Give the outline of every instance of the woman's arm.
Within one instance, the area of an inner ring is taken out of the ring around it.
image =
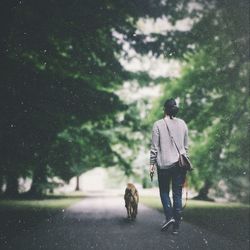
[[[159,135],[160,137],[159,129],[156,123],[156,121],[153,126],[152,133],[151,145],[150,154],[150,165],[155,165],[156,163],[158,151],[159,145]]]

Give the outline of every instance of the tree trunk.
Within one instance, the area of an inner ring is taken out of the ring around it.
[[[18,178],[15,174],[11,173],[7,173],[6,178],[7,185],[6,188],[5,195],[10,197],[14,197],[18,196],[19,192],[18,191],[19,184],[18,186]]]
[[[44,195],[46,190],[47,178],[46,169],[46,165],[44,164],[39,164],[35,169],[33,175],[32,183],[31,188],[28,192],[27,194],[33,197],[40,197]]]
[[[209,189],[211,188],[212,184],[213,183],[209,180],[205,180],[205,182],[203,186],[200,190],[198,195],[192,199],[199,200],[210,201],[214,201],[214,199],[210,198],[209,196],[208,198]]]
[[[80,176],[76,176],[76,186],[75,191],[80,191],[80,184],[79,186],[80,182],[79,184],[80,179]]]
[[[4,194],[3,193],[4,177],[1,173],[0,175],[0,195]]]

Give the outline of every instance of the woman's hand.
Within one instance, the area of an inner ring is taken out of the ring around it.
[[[155,165],[150,165],[149,170],[150,173],[154,173],[155,171]]]
[[[153,178],[155,170],[155,165],[150,165],[149,170],[150,177],[151,179],[151,183],[153,180]]]

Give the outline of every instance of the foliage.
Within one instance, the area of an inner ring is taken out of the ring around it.
[[[74,176],[79,175],[92,168],[99,166],[105,167],[118,166],[123,169],[126,175],[130,175],[132,172],[132,163],[133,157],[124,156],[129,151],[136,155],[137,145],[136,147],[137,141],[132,136],[134,133],[133,126],[128,126],[127,123],[135,124],[135,118],[129,118],[129,114],[122,112],[117,114],[112,117],[108,116],[95,122],[89,122],[85,123],[80,127],[70,127],[59,134],[57,139],[50,152],[49,163],[53,168],[52,175],[58,176],[67,181]],[[121,122],[117,120],[117,116],[127,114],[127,117]]]
[[[131,163],[134,156],[132,151],[127,155],[127,148],[133,151],[141,141],[135,130],[147,127],[143,124],[139,126],[135,106],[130,108],[123,104],[115,93],[124,80],[137,79],[142,87],[150,82],[150,76],[145,72],[133,73],[125,72],[118,58],[130,59],[126,46],[141,54],[181,59],[186,62],[181,78],[173,81],[166,79],[164,98],[172,96],[179,97],[182,110],[180,114],[189,124],[193,143],[191,154],[197,170],[193,175],[193,184],[199,188],[205,179],[217,180],[227,175],[229,183],[235,175],[247,175],[247,166],[245,156],[249,150],[247,126],[249,63],[249,41],[247,21],[249,4],[246,0],[235,1],[231,0],[220,1],[199,0],[195,2],[189,0],[147,1],[138,0],[126,2],[118,0],[58,1],[50,0],[38,1],[25,0],[21,1],[1,1],[0,23],[2,38],[0,42],[2,50],[0,62],[2,66],[0,80],[0,115],[4,118],[0,122],[1,159],[0,166],[0,176],[5,176],[8,181],[7,188],[15,189],[17,185],[16,179],[21,175],[33,177],[34,193],[42,190],[49,175],[57,174],[66,179],[75,174],[93,167],[93,162],[107,166],[115,164],[121,165],[127,175],[132,174]],[[191,19],[194,25],[190,29],[165,31],[160,33],[142,34],[137,28],[136,24],[140,18],[155,19],[164,17],[174,26],[177,22],[186,18]],[[157,107],[154,118],[159,117],[161,108]],[[165,80],[159,78],[154,81],[159,84]]]
[[[5,118],[1,123],[1,139],[2,145],[1,150],[2,158],[1,167],[3,175],[10,174],[15,177],[26,172],[27,167],[34,165],[42,159],[45,166],[49,147],[58,133],[69,124],[77,124],[98,117],[104,113],[108,113],[121,108],[117,97],[113,94],[102,89],[121,82],[123,71],[115,57],[115,53],[120,47],[112,36],[111,26],[105,23],[111,21],[104,19],[100,20],[99,12],[94,11],[95,7],[89,2],[89,11],[85,12],[79,16],[80,12],[84,6],[71,5],[70,10],[65,2],[58,5],[52,1],[36,3],[29,1],[23,1],[21,5],[12,2],[5,5],[6,13],[11,14],[13,19],[10,27],[5,27],[4,54],[4,67],[1,82],[1,105],[3,109],[1,113]],[[94,10],[93,18],[94,22],[90,22],[85,18]],[[10,16],[1,15],[3,19]],[[84,30],[89,32],[86,37]],[[9,23],[4,19],[2,23]],[[71,13],[75,13],[74,18]]]
[[[188,1],[150,1],[146,2],[139,0],[130,2],[105,0],[85,1],[55,1],[51,0],[39,1],[25,0],[21,1],[1,1],[1,7],[0,24],[2,37],[1,42],[2,53],[0,61],[2,66],[0,93],[1,116],[5,118],[0,121],[1,132],[0,136],[1,144],[0,152],[2,156],[0,164],[0,174],[8,177],[8,188],[15,189],[17,176],[33,173],[33,180],[34,192],[37,192],[35,185],[40,186],[46,182],[46,177],[51,171],[47,169],[51,145],[55,143],[58,133],[67,130],[68,126],[77,127],[86,122],[92,121],[125,108],[113,92],[123,81],[137,76],[124,71],[119,61],[119,55],[127,56],[123,46],[125,41],[129,43],[131,47],[136,47],[135,42],[141,43],[140,48],[146,52],[149,48],[143,48],[144,37],[135,35],[137,19],[148,17],[156,18],[163,15],[169,16],[171,23],[188,15],[187,7]],[[126,163],[119,155],[116,155],[125,167]],[[138,76],[142,81],[146,82],[147,76]],[[78,148],[68,154],[76,155]],[[76,148],[79,147],[79,142],[75,142]],[[99,132],[91,137],[97,138]],[[174,46],[174,50],[179,50],[178,46]],[[65,143],[60,147],[66,147]]]
[[[195,39],[193,43],[195,46],[195,53],[185,53],[184,58],[186,65],[183,69],[180,79],[173,80],[172,82],[165,85],[164,95],[161,100],[173,96],[179,98],[181,110],[180,111],[180,117],[184,118],[188,123],[190,128],[190,136],[192,141],[190,154],[196,169],[192,176],[192,183],[199,188],[206,179],[215,184],[221,179],[225,179],[229,186],[233,181],[238,183],[239,190],[230,190],[236,193],[243,189],[244,181],[248,175],[249,149],[248,117],[249,113],[249,59],[246,52],[249,51],[249,36],[247,19],[249,3],[243,0],[239,2],[229,1],[215,1],[211,8],[205,12],[199,22],[194,25],[191,36]],[[250,195],[246,192],[242,193],[240,199],[245,200]]]

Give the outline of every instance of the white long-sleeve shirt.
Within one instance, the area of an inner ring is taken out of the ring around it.
[[[152,131],[152,135],[150,155],[150,164],[155,164],[161,169],[166,169],[172,166],[174,162],[178,162],[179,154],[175,146],[170,137],[167,129],[166,124],[162,118],[154,123]],[[188,129],[186,124],[184,120],[177,118],[169,119],[171,117],[167,116],[164,118],[167,123],[169,130],[175,141],[181,154],[186,154],[187,156],[188,150]]]

